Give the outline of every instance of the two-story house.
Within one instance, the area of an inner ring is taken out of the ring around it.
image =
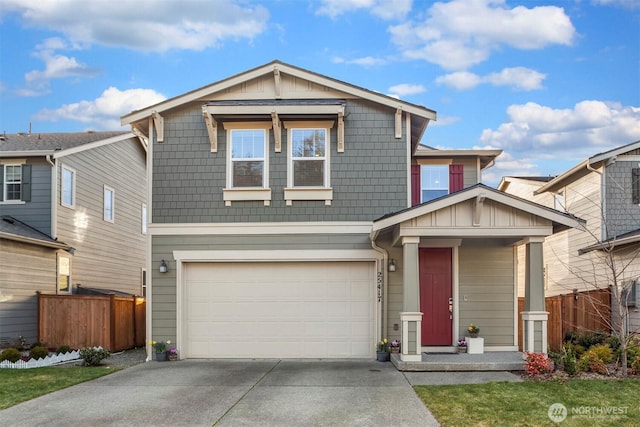
[[[558,176],[545,178],[525,177],[504,177],[498,188],[507,193],[530,199],[540,204],[573,214],[586,220],[585,230],[570,229],[549,237],[545,243],[545,292],[549,296],[606,288],[617,283],[625,306],[630,310],[625,320],[628,324],[628,331],[640,331],[640,207],[640,140],[590,157]],[[612,314],[614,323],[620,316],[615,296],[612,300]],[[519,283],[520,296],[524,295],[524,282],[521,276]]]
[[[45,293],[69,294],[100,289],[118,293],[142,295],[146,266],[146,206],[147,200],[146,143],[130,132],[108,132],[7,134],[0,137],[0,339],[11,341],[22,335],[29,342],[37,341],[37,291]],[[68,319],[67,327],[72,328],[76,319]]]
[[[491,165],[499,150],[436,150],[419,144],[429,122],[436,119],[435,111],[278,61],[272,62],[121,117],[123,123],[149,138],[151,290],[148,294],[147,336],[155,340],[173,339],[183,358],[244,358],[248,357],[315,358],[373,357],[375,342],[381,338],[402,340],[402,360],[419,360],[431,346],[450,351],[471,321],[480,325],[487,351],[517,351],[517,328],[514,245],[523,241],[530,250],[528,303],[530,343],[542,345],[542,336],[535,337],[533,325],[544,311],[541,241],[556,231],[580,224],[574,217],[507,195],[480,183],[482,170]]]

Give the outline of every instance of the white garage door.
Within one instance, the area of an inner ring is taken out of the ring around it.
[[[375,315],[375,285],[374,262],[307,262],[257,263],[188,263],[185,269],[185,286],[186,358],[324,358],[369,357],[373,354]]]

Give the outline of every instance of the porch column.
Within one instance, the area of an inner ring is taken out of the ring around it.
[[[526,240],[525,283],[525,293],[524,310],[522,314],[523,324],[523,351],[543,352],[547,354],[547,326],[548,314],[545,310],[544,276],[543,261],[543,238],[535,239],[531,238]]]
[[[419,270],[419,237],[402,237],[403,253],[403,310],[400,314],[402,327],[402,346],[401,360],[406,361],[422,361],[421,350],[421,325],[423,313],[420,312]]]

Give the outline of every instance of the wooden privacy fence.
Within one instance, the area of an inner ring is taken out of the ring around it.
[[[73,348],[80,348],[90,346],[100,346],[113,352],[145,345],[146,313],[145,308],[146,304],[144,298],[134,297],[123,297],[112,295],[51,295],[38,293],[38,340],[52,347],[67,345]]]
[[[560,352],[566,333],[576,331],[582,333],[601,331],[610,332],[611,300],[609,289],[594,290],[555,296],[545,298],[545,307],[549,315],[547,327],[548,343],[549,349],[556,352]],[[524,298],[518,298],[518,342],[520,350],[522,350],[522,318],[521,314],[524,309]]]

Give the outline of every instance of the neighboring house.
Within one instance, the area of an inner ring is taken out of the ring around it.
[[[545,281],[545,294],[551,296],[608,287],[613,284],[611,268],[606,266],[606,255],[610,250],[615,261],[618,284],[628,288],[625,304],[629,307],[629,328],[640,333],[640,210],[640,140],[590,157],[557,177],[542,178],[530,177],[504,177],[499,186],[500,190],[569,213],[586,220],[586,231],[571,228],[548,238],[544,245]],[[524,279],[519,277],[519,295],[524,296]],[[615,307],[612,311],[615,319]]]
[[[419,360],[422,350],[432,347],[450,351],[471,321],[480,325],[487,349],[516,351],[518,331],[515,279],[515,244],[525,241],[533,253],[528,267],[532,290],[526,306],[533,322],[543,320],[537,312],[543,310],[541,241],[555,231],[580,224],[573,217],[500,192],[480,183],[482,170],[490,166],[500,150],[434,150],[419,143],[435,111],[277,61],[123,116],[122,124],[149,138],[151,269],[147,335],[154,340],[174,340],[182,358],[250,357],[315,358],[374,357],[374,343],[381,338],[402,339],[403,360]],[[534,341],[533,328],[525,334]],[[539,335],[534,342],[540,347],[543,340]]]
[[[146,266],[146,223],[144,219],[147,201],[146,144],[129,132],[83,132],[85,133],[11,134],[0,136],[0,338],[10,341],[22,336],[30,342],[37,340],[37,292],[64,294],[78,293],[78,288],[99,289],[142,295]],[[74,319],[68,319],[68,327],[73,328]]]

